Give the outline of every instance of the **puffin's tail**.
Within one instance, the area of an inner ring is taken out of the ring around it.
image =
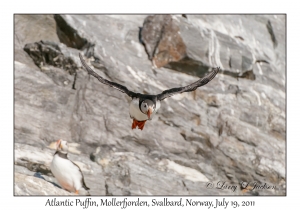
[[[90,194],[88,190],[90,190],[90,188],[86,186],[85,181],[84,183],[84,179],[82,179],[82,188],[84,188],[85,189],[87,194],[85,195],[90,196]]]
[[[90,190],[90,188],[88,188],[85,184],[84,182],[83,187],[85,190]]]

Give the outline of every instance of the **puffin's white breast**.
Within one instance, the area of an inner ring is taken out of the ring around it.
[[[74,192],[82,187],[81,178],[82,180],[82,175],[77,166],[75,165],[68,159],[63,158],[56,154],[53,158],[51,165],[51,170],[53,174],[61,186],[66,189],[72,192]]]

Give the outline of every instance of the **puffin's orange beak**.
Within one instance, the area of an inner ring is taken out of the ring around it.
[[[151,115],[153,111],[153,108],[151,107],[150,106],[147,112],[148,119],[149,118],[150,118]]]
[[[56,141],[56,144],[57,148],[60,147],[58,148],[62,148],[61,141],[60,139]]]

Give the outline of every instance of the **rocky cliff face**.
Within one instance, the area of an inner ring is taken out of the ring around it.
[[[286,17],[278,15],[186,15],[161,16],[127,15],[15,15],[15,46],[14,79],[15,121],[14,127],[15,155],[15,195],[67,195],[71,194],[59,187],[49,167],[54,151],[51,143],[58,139],[67,140],[71,146],[69,157],[81,167],[92,195],[286,195],[286,169],[286,69],[285,38]],[[174,96],[163,101],[161,107],[153,120],[146,123],[144,130],[131,130],[131,121],[128,111],[129,98],[119,91],[100,83],[83,69],[77,53],[83,53],[86,59],[96,72],[105,78],[126,86],[133,91],[151,94],[157,94],[166,89],[190,84],[208,72],[211,67],[220,66],[222,70],[211,82],[195,91]],[[268,189],[252,190],[254,182],[277,187]],[[236,190],[228,189],[216,189],[222,183],[231,186],[237,186]],[[250,183],[246,190],[240,183]],[[208,182],[214,183],[214,187],[207,187]]]

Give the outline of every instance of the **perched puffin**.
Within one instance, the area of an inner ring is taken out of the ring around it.
[[[54,155],[51,165],[51,169],[52,173],[59,183],[63,189],[64,189],[70,192],[75,192],[73,193],[78,194],[80,189],[84,188],[87,192],[87,195],[90,195],[88,191],[89,189],[85,184],[83,174],[81,170],[78,165],[75,164],[75,163],[68,159],[67,155],[68,153],[68,145],[66,141],[61,140],[57,140],[56,145],[57,149]]]
[[[213,69],[209,74],[195,82],[189,85],[182,87],[174,88],[166,90],[159,94],[155,95],[149,95],[138,93],[133,92],[127,89],[128,88],[117,83],[109,81],[103,78],[91,69],[86,63],[83,58],[79,52],[79,56],[82,64],[89,74],[93,76],[98,79],[101,83],[105,84],[117,89],[122,92],[125,93],[132,98],[129,108],[129,113],[131,118],[133,119],[132,128],[133,129],[137,127],[142,130],[143,130],[146,121],[151,120],[153,116],[157,111],[160,107],[160,101],[164,100],[164,99],[180,93],[193,91],[197,89],[197,88],[206,84],[209,82],[216,76],[220,69],[219,67]]]

